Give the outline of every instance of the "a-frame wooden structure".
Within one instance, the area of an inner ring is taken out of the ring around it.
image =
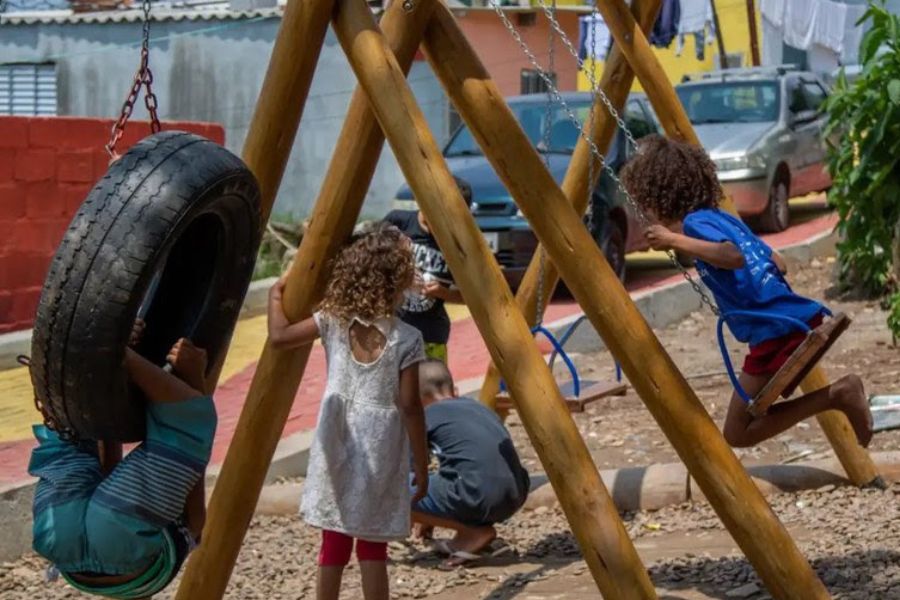
[[[244,150],[244,158],[259,180],[267,219],[296,133],[327,26],[331,23],[359,82],[307,231],[288,278],[284,307],[292,321],[311,315],[328,275],[325,267],[354,227],[386,136],[443,251],[495,363],[516,400],[518,411],[554,488],[603,598],[656,598],[656,594],[532,336],[519,304],[535,314],[535,268],[516,302],[463,200],[404,78],[421,43],[438,78],[529,221],[550,258],[707,497],[772,594],[779,599],[821,599],[829,596],[633,303],[582,224],[590,156],[586,143],[580,139],[562,189],[553,180],[446,8],[437,0],[394,0],[378,27],[364,0],[289,0]],[[310,347],[280,352],[266,345],[212,498],[202,545],[189,562],[177,596],[178,600],[201,600],[222,598],[310,352]],[[601,85],[620,108],[637,73],[669,134],[690,140],[693,132],[644,37],[659,10],[660,0],[633,0],[630,10],[623,0],[597,0],[616,41]],[[854,482],[865,483],[878,476],[866,452],[858,448],[842,415],[825,415],[826,431]],[[616,125],[600,106],[590,136],[604,149]],[[821,372],[805,381],[810,387],[828,384]]]

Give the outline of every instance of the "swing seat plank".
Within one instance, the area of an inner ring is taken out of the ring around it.
[[[624,396],[627,392],[627,384],[623,382],[597,381],[581,381],[582,390],[579,396],[574,396],[574,383],[570,381],[560,386],[560,390],[570,411],[574,413],[583,412],[588,404],[605,397],[616,396]],[[496,397],[496,409],[508,411],[515,408],[508,391],[501,391]]]
[[[765,415],[768,409],[782,394],[785,390],[795,389],[809,372],[818,362],[850,325],[851,320],[845,313],[838,313],[809,333],[806,338],[764,387],[748,407],[749,412],[756,417]]]

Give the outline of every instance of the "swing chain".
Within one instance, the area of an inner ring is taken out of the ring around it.
[[[73,431],[67,428],[60,427],[53,416],[45,407],[43,402],[35,394],[33,397],[35,408],[43,417],[43,422],[44,426],[51,430],[56,432],[59,438],[64,441],[78,441]],[[30,371],[32,364],[31,358],[26,355],[17,355],[16,362]]]
[[[591,154],[602,166],[603,170],[623,194],[644,230],[653,224],[630,194],[589,134],[585,132],[581,123],[543,68],[542,69],[536,57],[515,26],[499,5],[496,0],[489,0],[492,7],[540,77],[547,86],[556,103],[561,105],[570,121],[578,130],[582,139],[588,144]],[[685,267],[680,262],[673,251],[667,249],[666,253],[671,263],[689,283],[701,300],[711,311],[714,315],[719,316],[719,309]],[[636,141],[624,121],[602,89],[598,87],[597,92],[610,114],[626,136],[627,140],[636,147]],[[555,22],[554,30],[561,34],[566,46],[573,51],[571,42],[551,15],[551,22]],[[583,70],[583,62],[574,51],[579,68]],[[588,76],[592,86],[597,82],[591,72]],[[543,0],[538,0],[546,12],[547,7]]]
[[[158,100],[152,89],[153,75],[149,65],[150,24],[151,0],[142,0],[143,19],[141,53],[140,63],[130,90],[123,104],[120,116],[112,127],[110,140],[105,147],[112,160],[118,159],[119,155],[116,150],[116,146],[123,136],[126,125],[131,116],[142,87],[145,88],[144,103],[150,117],[150,125],[151,133],[157,133],[161,130],[161,126],[158,114]]]
[[[543,324],[544,304],[544,290],[546,273],[546,254],[543,246],[539,244],[539,276],[535,312],[534,326],[539,327]],[[553,97],[548,86],[547,93],[547,100],[544,121],[544,128],[542,136],[543,155],[545,166],[550,169],[550,158],[553,111]],[[552,74],[555,68],[555,42],[556,32],[550,28],[548,40],[548,71]],[[556,7],[555,0],[551,0],[554,12]]]

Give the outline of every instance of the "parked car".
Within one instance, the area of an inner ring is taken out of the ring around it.
[[[740,214],[761,232],[775,232],[787,229],[790,220],[789,197],[829,189],[831,180],[825,166],[826,148],[823,132],[826,120],[822,105],[828,95],[828,88],[821,78],[812,72],[798,71],[789,66],[771,68],[729,69],[687,77],[676,89],[701,142],[716,164],[723,187],[733,198]]]
[[[537,246],[536,238],[529,224],[482,152],[467,126],[462,125],[453,134],[443,153],[454,176],[468,183],[472,190],[473,203],[471,209],[477,223],[512,287],[517,287]],[[543,93],[508,98],[509,106],[531,141],[545,159],[554,178],[561,184],[580,134],[560,105],[554,105],[548,114],[548,98]],[[626,253],[647,248],[645,239],[623,195],[605,172],[592,192],[592,234],[615,272],[624,280]],[[646,98],[641,94],[633,94],[627,102],[623,115],[627,125],[636,137],[659,132],[660,128]],[[566,103],[582,121],[588,120],[592,99],[590,92],[563,93]],[[607,155],[608,163],[617,173],[627,158],[626,143],[622,131],[618,131]],[[394,204],[395,208],[415,207],[411,190],[405,186],[398,191]],[[549,126],[549,147],[544,148],[544,135]]]

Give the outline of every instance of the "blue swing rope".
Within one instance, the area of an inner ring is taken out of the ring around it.
[[[581,388],[581,384],[576,367],[568,355],[563,349],[561,341],[556,338],[553,333],[541,325],[531,328],[532,335],[542,334],[550,342],[554,349],[552,356],[559,355],[563,360],[572,376],[574,397],[580,396]],[[505,381],[501,380],[500,385],[501,391],[506,391]]]
[[[559,346],[563,348],[570,338],[581,324],[587,319],[586,315],[581,315],[572,323],[559,339]],[[615,359],[616,382],[621,383],[622,379],[622,371],[620,363]],[[554,349],[550,356],[549,363],[551,370],[559,353]]]
[[[727,373],[734,389],[746,404],[750,404],[754,401],[746,392],[740,383],[736,374],[726,346],[724,335],[724,326],[726,318],[735,316],[750,317],[762,319],[777,320],[793,325],[799,330],[807,334],[811,332],[810,325],[798,319],[775,313],[770,313],[759,311],[751,311],[736,310],[720,314],[717,324],[717,336],[719,347]],[[831,312],[827,307],[823,307],[823,313],[827,316],[831,316]]]

